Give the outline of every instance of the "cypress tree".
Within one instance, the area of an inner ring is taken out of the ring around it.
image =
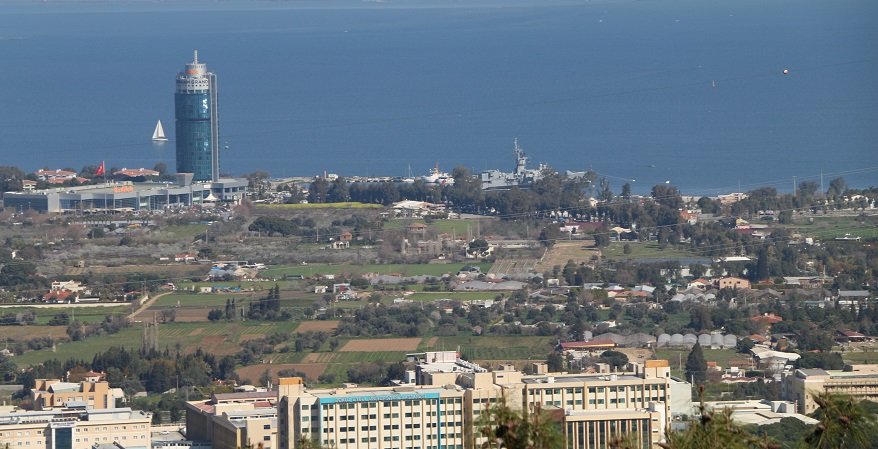
[[[685,367],[686,379],[692,381],[694,385],[699,385],[705,382],[707,368],[707,364],[700,345],[696,343],[688,356]]]

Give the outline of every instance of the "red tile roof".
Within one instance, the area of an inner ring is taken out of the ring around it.
[[[129,177],[156,176],[160,174],[158,171],[141,168],[137,169],[131,169],[123,168],[123,169],[112,174],[115,175]]]
[[[54,291],[46,294],[42,297],[46,301],[55,300],[60,301],[64,301],[68,299],[68,298],[73,292],[65,290]]]
[[[784,321],[782,317],[772,314],[761,315],[752,317],[751,320],[756,321],[763,321],[769,324],[773,324]]]

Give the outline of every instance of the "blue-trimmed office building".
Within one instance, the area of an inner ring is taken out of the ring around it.
[[[175,95],[176,173],[192,173],[194,181],[218,181],[220,172],[219,163],[220,158],[219,149],[217,86],[216,74],[207,71],[206,64],[198,62],[198,55],[196,50],[193,62],[185,65],[184,71],[177,74]]]
[[[669,364],[665,359],[632,364],[622,373],[583,374],[545,373],[527,376],[508,364],[491,372],[463,360],[431,363],[431,356],[438,353],[429,353],[413,372],[394,387],[359,387],[351,385],[333,389],[307,389],[302,378],[280,378],[278,388],[278,449],[293,449],[302,438],[340,449],[478,449],[485,441],[479,430],[479,416],[501,401],[516,409],[527,408],[530,412],[546,411],[563,431],[568,449],[598,449],[607,447],[610,441],[624,435],[639,449],[655,449],[663,440],[672,415],[692,414],[691,389],[685,381],[671,378]]]

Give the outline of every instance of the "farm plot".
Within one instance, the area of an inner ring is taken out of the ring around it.
[[[25,341],[39,337],[52,336],[53,338],[60,339],[66,338],[66,334],[67,326],[54,326],[43,325],[39,326],[4,326],[2,329],[2,336],[10,341]]]
[[[238,340],[239,344],[241,342],[258,339],[265,338],[265,334],[241,334]]]
[[[253,382],[258,384],[259,380],[268,369],[272,377],[272,383],[276,385],[278,382],[278,372],[290,369],[304,373],[308,380],[315,381],[326,370],[327,364],[259,364],[236,369],[236,373],[243,379],[249,379]]]
[[[593,241],[557,242],[534,267],[535,271],[540,273],[547,272],[551,272],[554,266],[559,265],[563,267],[570,259],[577,263],[586,262],[590,260],[593,255],[600,256],[601,252],[593,248]]]
[[[338,351],[342,352],[388,352],[411,351],[417,350],[421,340],[420,338],[392,338],[388,339],[372,339],[350,340]]]
[[[498,273],[510,276],[524,276],[534,269],[539,260],[537,259],[497,259],[490,269],[490,273],[498,274]]]
[[[469,360],[493,360],[498,361],[521,360],[544,360],[551,347],[550,345],[551,337],[501,336],[468,336],[466,337],[440,337],[435,346],[440,350],[452,350],[459,347],[463,357]]]
[[[224,355],[230,355],[235,353],[240,349],[239,345],[231,342],[226,342],[226,335],[209,335],[201,338],[200,342],[193,344],[187,345],[185,349],[185,353],[194,353],[200,348],[206,352],[219,356]]]
[[[295,333],[302,333],[310,331],[319,332],[321,331],[326,332],[333,332],[339,325],[340,321],[336,320],[329,320],[325,321],[307,321],[303,322],[296,328]]]

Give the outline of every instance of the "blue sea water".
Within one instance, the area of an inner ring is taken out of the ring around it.
[[[368,2],[350,0],[271,2],[233,0],[222,2],[92,3],[0,3],[0,165],[17,165],[28,171],[106,163],[108,167],[150,168],[159,161],[174,167],[174,143],[154,144],[149,139],[158,118],[173,140],[173,79],[197,48],[200,59],[219,77],[221,141],[229,143],[221,158],[222,170],[238,175],[262,168],[277,176],[335,174],[402,176],[409,169],[423,175],[438,162],[444,171],[461,164],[477,171],[491,168],[512,169],[512,140],[517,137],[534,162],[547,163],[560,171],[592,169],[608,178],[616,192],[627,180],[639,194],[668,181],[690,195],[715,194],[768,186],[791,192],[794,181],[844,178],[853,187],[878,186],[878,26],[878,2],[871,0],[645,0],[641,1],[411,0]]]

